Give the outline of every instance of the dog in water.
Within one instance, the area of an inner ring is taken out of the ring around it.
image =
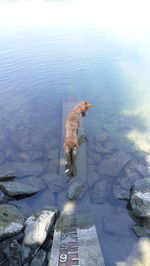
[[[71,111],[67,117],[65,126],[66,132],[64,144],[64,150],[67,162],[66,166],[66,170],[65,172],[69,175],[75,175],[75,161],[77,157],[78,147],[79,149],[78,136],[78,129],[80,126],[80,119],[81,115],[84,116],[85,116],[86,111],[93,106],[86,101],[84,101],[75,106],[73,110]]]

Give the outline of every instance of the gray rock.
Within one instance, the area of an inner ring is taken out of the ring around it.
[[[42,190],[46,188],[46,186],[42,178],[40,177],[32,176],[28,176],[30,177],[21,178],[18,180],[20,183],[30,186],[30,187],[34,187],[38,191]]]
[[[13,179],[15,177],[16,177],[15,173],[14,172],[10,172],[5,174],[0,174],[0,182],[3,181],[5,181]]]
[[[119,186],[121,185],[114,185],[113,188],[113,193],[114,197],[118,199],[129,200],[130,198],[130,190],[128,189],[129,190],[123,189]]]
[[[52,150],[54,149],[50,149],[48,152],[48,158],[51,159],[58,159],[58,149]]]
[[[143,179],[137,180],[134,185],[132,189],[131,197],[130,201],[132,210],[135,216],[146,217],[150,218],[150,178],[145,178]]]
[[[74,200],[78,198],[83,190],[84,190],[85,186],[84,184],[78,182],[74,182],[73,185],[72,183],[68,190],[67,196],[70,200]]]
[[[54,159],[49,162],[48,163],[45,170],[47,174],[48,173],[55,173],[55,175],[58,171],[59,165],[59,160],[58,159]]]
[[[15,181],[7,181],[5,182],[0,182],[0,187],[4,193],[5,193],[10,196],[17,196],[30,195],[35,193],[39,190],[35,188]]]
[[[34,212],[44,207],[45,206],[49,206],[47,205],[54,206],[55,206],[55,197],[53,193],[54,192],[52,192],[48,189],[45,190],[38,193],[32,197],[32,209]]]
[[[13,171],[15,172],[17,176],[22,176],[20,177],[26,176],[30,176],[35,175],[33,176],[38,176],[42,175],[44,170],[43,166],[41,162],[37,162],[33,161],[35,162],[19,162],[11,163],[7,163],[2,166],[1,167],[1,173],[3,173]]]
[[[96,182],[94,185],[93,189],[91,191],[91,199],[92,203],[97,203],[95,204],[103,203],[107,197],[109,193],[109,189],[110,187],[108,181],[109,183],[109,180],[107,176],[106,178]]]
[[[23,199],[16,200],[12,200],[11,203],[18,207],[21,212],[23,216],[28,217],[30,216],[33,211],[32,212],[32,207],[30,201],[28,204],[28,200],[27,200],[23,198]]]
[[[96,135],[95,138],[96,142],[101,142],[107,140],[109,136],[108,132],[106,130],[102,130],[99,134],[100,135]]]
[[[133,222],[132,218],[128,215],[128,213],[124,211],[124,208],[115,206],[116,207],[112,208],[108,214],[104,215],[103,220],[103,228],[106,233],[110,235],[114,235],[122,237],[129,237],[131,236],[130,227],[133,223]]]
[[[42,245],[46,238],[49,231],[52,227],[54,223],[56,215],[58,212],[56,208],[52,207],[45,207],[40,211],[32,215],[26,220],[25,227],[25,236],[23,242],[26,245],[34,248],[38,248]]]
[[[122,151],[117,151],[119,152],[115,152],[111,155],[108,155],[101,161],[98,169],[100,174],[103,175],[113,176],[117,176],[120,172],[121,170],[127,162],[131,159],[130,155]]]
[[[0,207],[0,240],[2,239],[9,238],[7,237],[13,236],[19,233],[23,228],[24,224],[24,220],[21,213],[20,212],[17,207],[13,206],[14,205],[5,204],[1,204]]]
[[[125,175],[119,177],[117,181],[117,182],[120,186],[123,189],[130,190],[133,185],[137,179],[138,180],[142,178],[141,177],[136,171],[132,169],[128,169],[128,171],[126,171]]]
[[[10,264],[14,266],[19,266],[23,265],[21,263],[21,247],[17,241],[17,240],[14,239],[14,240],[7,239],[2,242],[2,248],[4,253],[7,257],[7,260],[8,258]]]
[[[28,246],[24,245],[24,243],[22,243],[22,247],[21,251],[22,261],[24,263],[28,263],[30,261],[31,253],[31,248]]]
[[[147,176],[148,172],[147,174],[147,167],[145,165],[138,161],[132,159],[132,160],[129,161],[125,167],[124,171],[125,169],[125,171],[132,170],[136,171],[143,177]]]
[[[92,159],[94,162],[100,162],[100,161],[102,158],[102,156],[96,152],[91,151],[89,154],[89,155]]]
[[[89,187],[90,185],[90,187],[94,185],[94,183],[100,179],[100,176],[94,171],[88,170],[87,175],[87,183]]]
[[[4,193],[0,190],[0,204],[8,203],[11,199],[12,201],[12,197],[9,196]]]
[[[52,192],[59,192],[63,190],[66,184],[64,182],[64,177],[60,175],[54,174],[56,173],[52,173],[48,175],[43,175],[42,178],[47,186],[50,190]]]
[[[34,160],[41,159],[44,157],[44,153],[41,151],[37,151],[39,150],[35,151],[37,150],[28,150],[30,151],[25,151],[20,153],[19,155],[22,160],[26,161],[30,161]]]
[[[145,237],[149,235],[145,232],[145,231],[143,227],[136,225],[134,225],[131,227],[135,234],[140,237]]]
[[[30,265],[31,266],[42,266],[45,260],[46,256],[46,252],[45,251],[41,249],[36,255],[33,259]]]

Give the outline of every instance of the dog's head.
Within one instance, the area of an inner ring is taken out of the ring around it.
[[[90,107],[91,109],[92,105],[86,101],[80,103],[81,112],[86,112]]]

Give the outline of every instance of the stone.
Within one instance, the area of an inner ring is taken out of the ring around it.
[[[101,162],[99,161],[103,158],[102,157],[99,153],[91,151],[89,154],[90,158],[91,157],[94,162]]]
[[[57,159],[58,159],[58,149],[53,149],[55,150],[51,149],[48,151],[48,158],[52,160]]]
[[[109,235],[113,235],[123,237],[129,237],[131,234],[129,227],[132,226],[133,222],[132,218],[128,215],[128,213],[124,211],[124,208],[115,206],[110,211],[110,212],[105,215],[104,214],[103,221],[103,228],[104,232],[105,232]]]
[[[23,229],[24,223],[24,219],[18,208],[12,205],[8,204],[1,204],[0,207],[0,240],[7,238],[11,236],[13,236],[19,233]]]
[[[35,150],[28,150],[30,151],[25,151],[20,153],[19,156],[22,160],[27,161],[32,161],[34,160],[43,159],[44,155],[45,154],[41,151]]]
[[[23,199],[16,200],[12,200],[11,203],[12,204],[13,204],[19,208],[21,212],[24,217],[29,217],[33,211],[32,212],[32,207],[30,201],[29,203],[28,199],[24,199],[24,196]]]
[[[129,169],[128,168],[128,172],[124,173],[126,174],[122,176],[122,175],[118,178],[117,182],[120,186],[123,189],[130,190],[133,185],[134,185],[135,181],[141,179],[141,177],[135,170]]]
[[[107,197],[109,193],[110,185],[109,186],[109,181],[108,177],[105,178],[96,182],[94,185],[93,189],[91,191],[91,195],[90,195],[92,203],[99,204],[104,202]]]
[[[25,196],[33,194],[37,192],[39,190],[37,189],[32,186],[33,187],[23,184],[22,184],[16,181],[7,181],[5,182],[0,182],[0,187],[4,193],[5,193],[10,196]]]
[[[118,176],[120,172],[127,162],[131,159],[130,155],[122,151],[117,151],[112,154],[113,155],[108,155],[101,161],[99,165],[98,170],[101,175],[116,176]]]
[[[75,182],[71,184],[68,190],[67,196],[70,200],[74,200],[78,198],[83,191],[85,187],[85,185],[81,183],[77,182]]]
[[[49,173],[52,174],[50,173],[54,174],[53,173],[57,174],[59,166],[59,160],[58,159],[54,159],[50,161],[49,161],[46,167],[45,172],[49,174]]]
[[[38,252],[34,258],[33,259],[30,265],[31,266],[42,266],[45,260],[46,256],[46,252],[45,251],[41,249],[39,252],[38,250]]]
[[[113,188],[113,193],[114,197],[118,199],[129,200],[130,198],[130,192],[131,194],[130,190],[124,189],[121,188],[120,185],[114,185]]]
[[[93,186],[96,181],[99,181],[100,177],[95,171],[93,171],[89,170],[87,174],[87,185],[91,187],[92,186]]]
[[[12,198],[4,193],[0,190],[0,204],[8,203]]]
[[[92,265],[100,266],[104,266],[104,261],[101,249],[99,243],[97,235],[95,226],[92,218],[90,214],[81,215],[64,215],[59,218],[56,223],[54,234],[53,242],[50,259],[48,263],[48,266],[64,265],[69,265],[94,266]]]
[[[52,174],[44,175],[43,174],[42,178],[47,186],[51,192],[59,192],[63,190],[65,188],[64,179],[61,175],[58,175],[54,173],[50,173]]]
[[[9,263],[6,256],[5,257],[4,253],[0,253],[0,265],[2,266],[9,265],[6,263]]]
[[[47,205],[54,206],[55,206],[55,197],[53,192],[52,192],[48,189],[41,191],[36,194],[32,197],[32,209],[34,212],[44,207],[45,206],[49,206]]]
[[[37,189],[37,191],[40,191],[46,188],[46,186],[42,178],[40,177],[32,176],[27,177],[18,179],[19,182],[23,184],[27,185],[31,187],[35,187],[33,188]]]
[[[41,162],[32,161],[34,162],[19,162],[7,163],[2,166],[1,167],[1,172],[3,173],[11,171],[14,171],[16,174],[16,176],[22,176],[20,177],[26,176],[30,176],[35,175],[33,176],[38,176],[42,175],[44,170],[43,165]]]
[[[22,246],[21,253],[23,265],[25,264],[23,263],[28,263],[30,261],[31,255],[31,248],[28,246],[24,245],[24,243],[22,243]]]
[[[109,136],[109,134],[106,130],[102,130],[99,134],[95,136],[95,141],[98,142],[102,142],[107,140]]]
[[[131,196],[130,201],[131,207],[133,212],[135,216],[144,217],[150,218],[150,177],[138,180],[137,180],[132,188]]]
[[[33,248],[38,248],[42,245],[46,238],[49,231],[52,227],[55,221],[56,216],[58,212],[56,208],[54,207],[46,207],[32,215],[26,220],[25,225],[25,234],[23,242],[26,245]]]
[[[4,253],[7,257],[7,260],[8,258],[10,264],[17,266],[21,266],[22,265],[21,254],[21,247],[17,241],[17,240],[14,239],[14,240],[7,239],[2,242],[2,248]]]
[[[134,225],[131,227],[135,234],[140,237],[145,237],[149,235],[145,232],[145,231],[143,227],[136,225]]]
[[[129,173],[129,171],[134,171],[138,173],[141,177],[144,177],[148,175],[147,168],[144,164],[137,160],[134,160],[132,159],[125,165],[124,169],[125,173]]]
[[[7,181],[12,179],[16,177],[15,173],[14,172],[10,172],[5,174],[0,174],[0,182],[3,181]]]

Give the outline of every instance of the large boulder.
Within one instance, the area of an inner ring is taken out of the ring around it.
[[[4,193],[5,193],[10,196],[21,196],[30,195],[36,193],[39,189],[23,184],[19,182],[13,181],[7,181],[5,182],[0,182],[0,187]]]
[[[1,204],[0,207],[0,240],[7,238],[11,236],[13,236],[17,234],[23,229],[24,223],[24,219],[22,215],[17,207],[9,204]]]
[[[150,217],[150,177],[142,179],[136,181],[132,188],[131,199],[130,198],[131,207],[135,216],[144,217]]]
[[[98,170],[100,175],[117,176],[125,165],[131,158],[129,154],[125,152],[121,151],[117,151],[110,155],[108,155],[100,162]]]
[[[55,217],[58,212],[56,208],[54,207],[46,207],[32,215],[26,220],[25,227],[25,232],[24,241],[23,239],[24,244],[32,248],[39,248],[44,242],[50,229],[53,227],[55,221]]]

